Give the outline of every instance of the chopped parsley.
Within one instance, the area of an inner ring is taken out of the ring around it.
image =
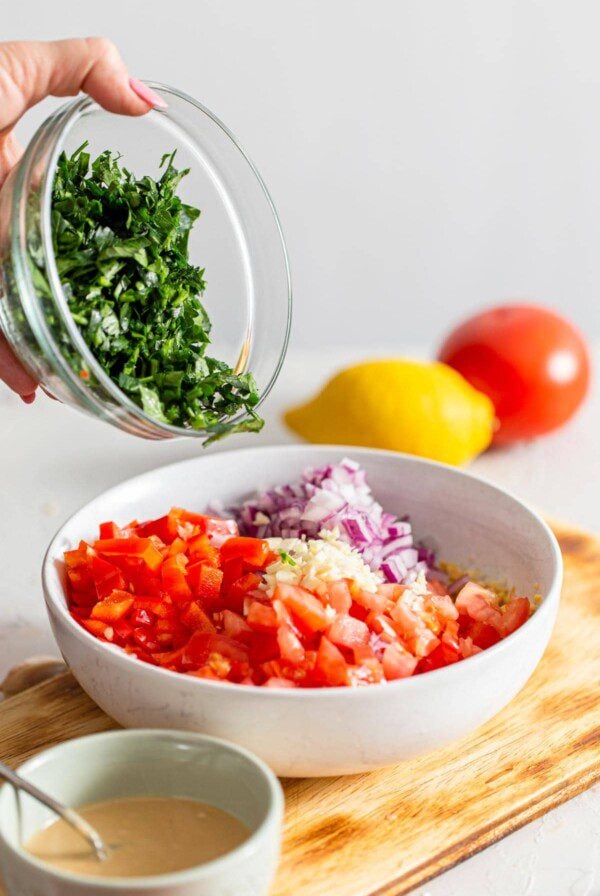
[[[99,364],[120,389],[154,419],[177,427],[207,430],[207,444],[232,432],[261,430],[263,422],[254,409],[260,397],[251,373],[236,374],[229,365],[206,354],[212,326],[201,300],[205,287],[204,270],[191,264],[188,257],[188,236],[201,211],[183,202],[177,194],[178,185],[189,169],[178,171],[173,164],[175,153],[164,155],[159,166],[163,171],[158,181],[147,175],[139,179],[119,164],[119,156],[107,150],[92,161],[84,143],[72,156],[60,155],[52,193],[52,234],[58,270],[73,318]],[[230,420],[242,412],[245,416],[235,424]]]
[[[280,556],[283,563],[294,567],[297,565],[296,561],[292,558],[290,554],[283,550],[279,550],[278,552]]]

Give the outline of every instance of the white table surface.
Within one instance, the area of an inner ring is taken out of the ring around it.
[[[0,533],[0,677],[13,663],[37,653],[58,654],[44,612],[39,579],[40,563],[49,540],[62,521],[78,507],[108,487],[141,471],[196,455],[202,449],[190,440],[156,443],[135,439],[42,396],[29,408],[0,386],[0,471],[1,494]],[[414,892],[420,896],[600,896],[600,787],[582,794]],[[504,451],[491,451],[472,464],[474,472],[494,480],[547,513],[600,532],[600,389],[596,387],[582,412],[564,431],[543,440]],[[311,354],[291,352],[274,393],[265,409],[267,425],[259,436],[235,436],[212,450],[293,441],[278,419],[283,408],[308,396],[331,371],[364,355],[364,351],[349,348]],[[596,369],[600,369],[600,350],[595,353]]]

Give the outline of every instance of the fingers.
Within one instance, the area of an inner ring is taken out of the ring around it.
[[[159,97],[142,87],[143,98],[136,92],[139,82],[131,86],[127,69],[115,45],[107,38],[83,38],[48,42],[16,42],[0,44],[0,131],[10,129],[26,110],[47,96],[73,96],[83,90],[108,111],[129,115],[144,115],[153,105],[164,106]]]
[[[17,359],[3,336],[0,333],[0,379],[2,380],[27,403],[31,403],[35,397],[35,391],[38,385],[35,379],[25,370]]]

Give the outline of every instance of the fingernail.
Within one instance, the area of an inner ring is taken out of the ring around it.
[[[35,400],[36,396],[35,392],[34,392],[27,395],[22,395],[20,396],[23,402],[27,404],[32,404]]]
[[[152,107],[162,109],[167,109],[168,107],[167,103],[158,94],[142,81],[136,78],[130,77],[129,82],[130,86],[135,93],[145,102]]]

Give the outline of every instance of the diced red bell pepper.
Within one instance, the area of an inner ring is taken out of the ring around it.
[[[118,538],[122,535],[120,527],[116,523],[112,522],[105,522],[100,524],[99,529],[99,535],[100,539],[109,539]]]
[[[187,550],[187,542],[180,537],[176,537],[167,549],[166,553],[166,557],[171,557],[179,553],[186,554]]]
[[[187,571],[187,581],[195,596],[210,603],[219,597],[223,578],[223,572],[219,569],[207,565],[202,562],[190,564]]]
[[[91,611],[90,618],[112,623],[120,619],[126,615],[133,605],[135,599],[128,592],[122,591],[113,591],[111,595],[96,604]]]
[[[131,621],[134,626],[142,626],[150,627],[155,621],[154,613],[151,615],[149,611],[139,608],[135,609],[135,605],[131,615]]]
[[[90,560],[92,577],[94,581],[95,591],[99,600],[103,599],[109,595],[115,590],[125,590],[126,584],[125,579],[120,569],[97,555],[93,555]]]
[[[222,562],[226,563],[232,560],[237,559],[250,566],[256,568],[262,568],[271,552],[268,543],[262,539],[247,537],[231,537],[221,546],[221,554]]]
[[[112,624],[114,635],[113,640],[123,644],[129,641],[133,634],[133,626],[124,618],[123,618]]]
[[[192,631],[216,632],[215,626],[209,617],[196,601],[192,601],[185,609],[181,615],[181,621],[186,627]]]
[[[206,534],[201,534],[190,541],[188,545],[188,552],[193,562],[202,562],[209,566],[220,567],[221,563],[220,551],[212,544]]]
[[[164,561],[161,568],[161,577],[163,590],[168,593],[174,602],[179,605],[186,603],[192,598],[192,592],[187,580],[186,572],[187,560],[184,554],[179,553]]]
[[[83,627],[89,632],[96,637],[108,640],[105,635],[105,633],[111,626],[107,626],[106,622],[96,619],[83,619],[79,621]]]
[[[136,526],[136,532],[138,536],[143,537],[157,536],[163,543],[168,544],[177,536],[177,520],[170,514],[156,519],[147,521]]]
[[[134,558],[142,560],[147,567],[152,570],[158,569],[163,561],[162,556],[153,543],[150,538],[142,538],[135,536],[124,538],[100,539],[94,543],[94,549],[100,554],[111,557],[117,557]]]

